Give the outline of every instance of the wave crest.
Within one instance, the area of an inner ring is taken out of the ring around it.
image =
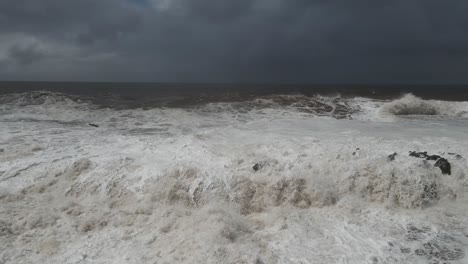
[[[386,113],[398,116],[409,115],[436,115],[452,117],[468,117],[468,104],[465,102],[455,102],[432,100],[425,100],[415,96],[411,94],[407,94],[401,98],[388,103],[384,104],[380,110]]]

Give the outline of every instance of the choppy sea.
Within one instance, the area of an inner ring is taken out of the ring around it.
[[[0,263],[342,263],[468,263],[468,89],[463,87],[330,87],[237,85],[32,83],[1,83],[0,91]]]

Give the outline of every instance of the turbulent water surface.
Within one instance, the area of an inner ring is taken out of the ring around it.
[[[410,93],[394,99],[286,94],[266,94],[243,97],[229,96],[205,99],[191,98],[171,100],[153,97],[142,100],[109,93],[94,96],[45,91],[28,91],[19,93],[7,92],[0,95],[0,263],[353,263],[468,263],[468,162],[468,102],[458,101],[424,100]],[[432,159],[409,156],[410,150],[439,156]],[[450,164],[450,173],[440,168],[442,160]]]

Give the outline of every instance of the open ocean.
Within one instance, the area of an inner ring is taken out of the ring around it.
[[[267,85],[76,83],[25,83],[3,82],[0,86],[0,263],[265,263],[432,263],[468,263],[468,86],[343,86]]]

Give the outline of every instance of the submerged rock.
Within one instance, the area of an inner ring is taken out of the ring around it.
[[[253,167],[253,169],[255,172],[263,168],[264,164],[260,163],[256,163]]]
[[[428,152],[422,152],[410,151],[409,156],[413,157],[422,158],[426,158],[428,156],[427,153]]]
[[[454,158],[458,160],[464,158],[462,156],[456,153],[448,153],[446,154],[454,156]]]
[[[436,155],[428,155],[426,158],[426,160],[429,160],[436,161],[441,158],[440,156]]]
[[[389,161],[394,161],[397,154],[398,153],[394,153],[392,154],[387,157],[388,162]]]

